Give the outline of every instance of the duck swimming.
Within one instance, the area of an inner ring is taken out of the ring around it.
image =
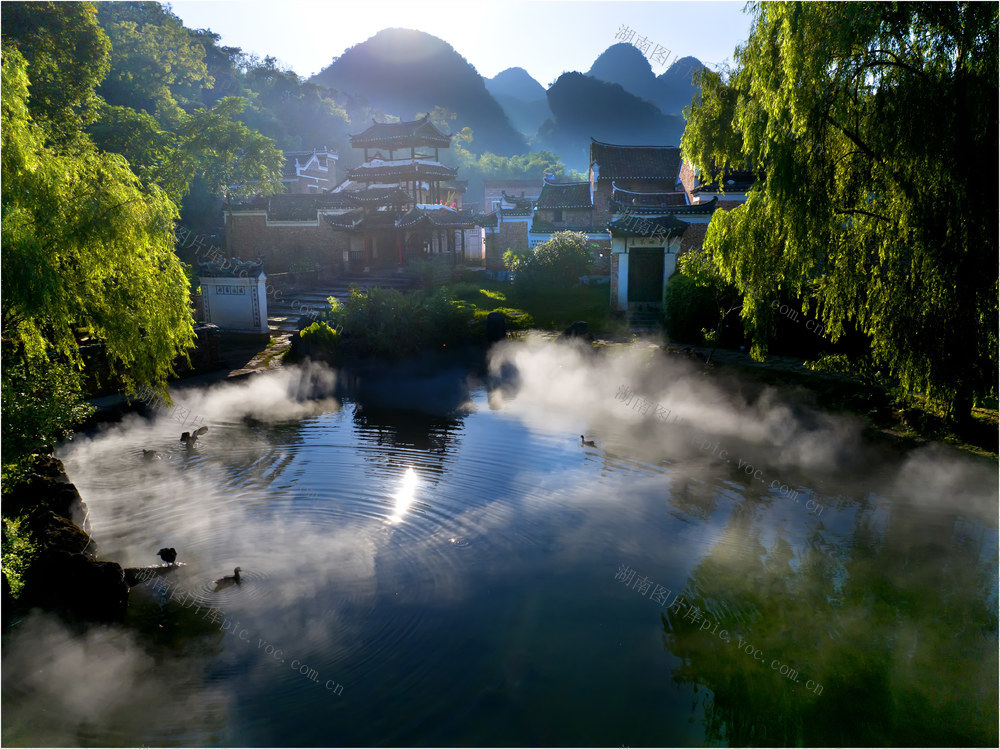
[[[163,548],[159,550],[158,555],[162,560],[168,564],[174,564],[177,557],[177,550],[171,547],[169,548]]]
[[[142,451],[144,459],[148,461],[158,459],[159,457],[158,453],[154,450],[149,450],[143,449]]]
[[[192,447],[200,436],[208,431],[208,426],[202,426],[193,433],[185,432],[182,434],[179,441],[184,442],[187,447]]]
[[[584,435],[580,435],[581,442],[582,446],[597,447],[594,441],[584,439]]]
[[[215,591],[221,590],[232,585],[239,585],[241,581],[240,573],[242,568],[238,566],[234,568],[234,574],[230,576],[225,576],[214,581],[216,586]]]

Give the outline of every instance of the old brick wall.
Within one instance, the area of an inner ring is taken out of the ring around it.
[[[690,224],[684,233],[681,238],[681,245],[679,255],[691,250],[700,250],[708,227],[708,223],[698,223],[694,224]]]
[[[497,244],[501,256],[507,249],[518,250],[526,250],[528,247],[528,231],[529,223],[520,221],[516,222],[504,221],[498,225]]]
[[[558,221],[554,220],[555,212],[556,209],[536,209],[536,216],[545,221],[550,222],[558,228],[563,227],[572,227],[591,226],[592,211],[588,208],[582,209],[562,209],[562,219]]]
[[[343,253],[348,248],[349,236],[346,232],[334,230],[328,223],[321,219],[318,226],[267,226],[265,215],[242,215],[238,213],[232,215],[227,227],[230,254],[244,258],[264,257],[265,263],[265,272],[276,272],[307,264],[319,264],[324,266],[339,265],[343,260]]]

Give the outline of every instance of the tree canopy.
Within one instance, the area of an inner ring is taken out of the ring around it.
[[[62,150],[45,145],[44,131],[28,114],[28,79],[25,62],[16,49],[3,50],[2,130],[3,216],[4,229],[2,322],[4,343],[31,360],[46,360],[51,353],[74,360],[77,354],[77,337],[82,333],[100,339],[127,382],[164,383],[175,357],[190,345],[193,337],[186,279],[173,250],[173,223],[177,209],[161,189],[142,185],[120,156],[101,152],[83,139]]]
[[[2,257],[3,439],[5,467],[57,438],[87,410],[81,400],[82,342],[97,344],[110,374],[129,392],[144,384],[164,388],[176,362],[194,342],[188,280],[174,249],[178,206],[193,179],[224,198],[275,191],[279,187],[282,157],[271,140],[238,121],[246,100],[228,96],[205,108],[196,98],[200,85],[210,85],[200,44],[169,11],[155,3],[119,4],[112,25],[116,40],[110,45],[91,3],[4,3],[2,37],[2,207],[4,242]],[[112,78],[105,92],[117,91],[118,103],[107,103],[96,90],[110,69]],[[164,37],[156,26],[173,30]]]
[[[813,305],[833,341],[853,324],[869,338],[871,353],[907,389],[943,398],[960,419],[969,413],[974,395],[991,392],[997,379],[997,180],[981,175],[982,165],[997,164],[997,5],[973,3],[762,3],[751,6],[755,19],[748,42],[737,50],[735,70],[701,75],[702,96],[691,109],[681,148],[706,178],[717,179],[728,169],[757,169],[765,174],[741,207],[714,216],[704,243],[725,276],[741,290],[756,290],[744,302],[742,314],[757,356],[763,356],[773,322],[767,301],[782,292],[800,297],[806,309]]]
[[[4,43],[15,43],[23,56],[31,65],[31,99],[27,103],[32,119],[43,126],[46,138],[62,140],[79,136],[81,125],[94,121],[101,102],[94,90],[109,69],[110,43],[98,24],[94,7],[90,3],[22,2],[8,2],[0,5]]]

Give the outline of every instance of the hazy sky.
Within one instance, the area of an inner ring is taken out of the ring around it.
[[[273,55],[305,78],[319,71],[348,47],[364,41],[386,26],[423,30],[448,42],[487,78],[506,68],[521,66],[546,87],[564,71],[586,72],[596,57],[609,46],[620,41],[615,37],[622,25],[635,32],[632,43],[644,37],[652,44],[646,53],[649,59],[658,44],[670,51],[669,59],[691,55],[710,65],[731,59],[734,47],[747,39],[751,19],[743,12],[744,2],[588,2],[581,0],[530,2],[512,0],[412,1],[376,0],[327,2],[303,0],[181,0],[170,5],[189,28],[208,28],[221,35],[223,44],[261,55]],[[651,60],[654,74],[660,75],[667,67]]]

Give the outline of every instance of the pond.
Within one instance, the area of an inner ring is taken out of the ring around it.
[[[39,613],[22,620],[4,642],[3,739],[6,745],[476,746],[945,745],[997,743],[997,466],[934,445],[901,452],[864,440],[859,422],[811,409],[807,397],[714,378],[643,345],[601,356],[570,346],[524,340],[495,350],[487,378],[456,371],[347,377],[315,368],[290,368],[248,381],[175,392],[178,407],[150,421],[134,416],[94,437],[78,437],[59,452],[89,508],[89,521],[102,557],[130,566],[155,565],[157,549],[172,545],[185,565],[134,587],[126,623],[77,631]],[[191,448],[175,440],[193,422],[210,428]],[[239,565],[240,584],[215,586]],[[142,448],[158,450],[157,460],[143,460]]]

